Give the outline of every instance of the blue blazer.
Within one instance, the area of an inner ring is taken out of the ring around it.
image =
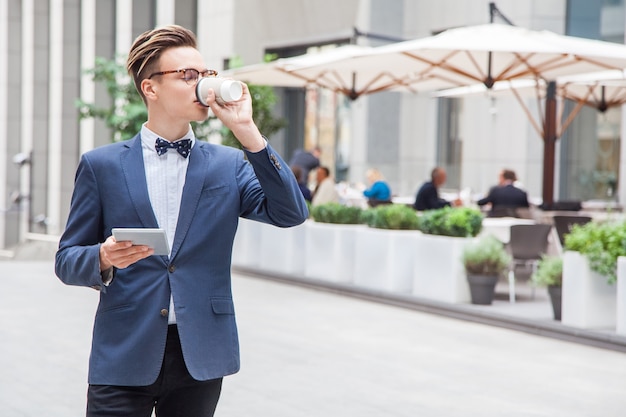
[[[238,372],[240,364],[238,338],[231,289],[231,253],[239,216],[284,227],[301,224],[308,216],[306,205],[294,176],[288,166],[270,146],[258,153],[246,152],[247,158],[237,149],[196,141],[191,152],[171,256],[151,256],[124,269],[114,269],[114,280],[105,287],[99,269],[99,247],[115,227],[151,228],[159,227],[150,203],[146,182],[140,136],[127,141],[108,145],[84,153],[78,166],[68,222],[56,255],[55,272],[65,284],[92,287],[100,290],[100,300],[95,317],[88,379],[90,384],[140,386],[153,384],[160,372],[167,334],[170,292],[174,299],[178,329],[185,361],[191,375],[198,380],[207,380]]]

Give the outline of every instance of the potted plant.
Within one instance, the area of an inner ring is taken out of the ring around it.
[[[617,277],[616,273],[617,269],[617,258],[620,256],[626,256],[626,222],[600,222],[592,221],[582,225],[574,225],[569,233],[565,235],[565,249],[578,252],[587,258],[591,269],[606,278],[608,284],[615,284]]]
[[[362,216],[363,222],[372,228],[398,230],[417,230],[419,227],[419,220],[415,210],[410,207],[403,204],[388,204],[381,205],[365,210]]]
[[[590,328],[607,328],[616,326],[617,318],[617,289],[615,284],[617,279],[617,258],[626,255],[626,221],[592,221],[583,225],[574,225],[569,234],[565,235],[565,251],[563,255],[562,318],[562,323],[573,327]]]
[[[473,304],[481,304],[488,305],[492,304],[496,285],[499,278],[509,267],[511,259],[504,246],[500,241],[491,235],[486,235],[465,246],[463,251],[462,258],[470,288],[471,299]]]
[[[456,208],[450,207],[445,207],[440,209],[425,211],[419,218],[418,227],[423,233],[436,235],[458,237],[475,237],[480,233],[482,226],[483,215],[478,209],[467,207],[460,207]]]
[[[331,203],[322,204],[310,207],[310,215],[316,222],[338,224],[360,224],[361,222],[362,208],[355,206],[348,206],[337,203]]]
[[[553,310],[554,320],[561,320],[562,281],[563,271],[563,259],[559,256],[544,255],[537,265],[536,271],[532,274],[531,279],[534,285],[543,287],[547,287],[550,297]]]

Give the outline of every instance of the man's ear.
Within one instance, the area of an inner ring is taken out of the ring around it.
[[[143,93],[147,100],[155,100],[158,96],[158,86],[156,83],[149,79],[144,79],[141,83],[141,89]]]

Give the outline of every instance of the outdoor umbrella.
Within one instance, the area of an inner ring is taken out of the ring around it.
[[[280,87],[302,87],[317,86],[343,94],[353,100],[363,95],[386,91],[407,91],[415,93],[426,84],[428,91],[449,86],[448,82],[429,75],[420,80],[424,85],[416,85],[416,75],[412,72],[408,73],[405,69],[385,64],[375,48],[366,46],[352,45],[345,45],[326,49],[319,52],[279,59],[271,62],[230,69],[223,72],[224,76],[234,78],[251,84],[266,85]]]
[[[603,112],[610,108],[626,104],[626,72],[622,70],[610,70],[583,74],[558,77],[554,80],[556,88],[556,95],[561,99],[569,99],[576,103],[575,107],[569,112],[567,119],[563,121],[563,114],[564,106],[562,106],[557,117],[557,137],[561,136],[571,123],[583,106],[587,106]],[[542,79],[519,79],[515,80],[497,82],[489,89],[483,84],[475,84],[467,86],[440,90],[432,93],[432,97],[463,97],[477,95],[487,95],[491,97],[507,96],[514,95],[528,116],[531,123],[540,136],[544,137],[543,124],[536,121],[522,98],[527,97],[535,97],[540,101],[546,99],[548,83]],[[539,119],[543,119],[543,113],[540,113]]]
[[[431,37],[402,42],[377,48],[378,53],[384,62],[391,66],[414,67],[420,78],[426,75],[448,81],[451,87],[482,83],[489,89],[495,82],[522,79],[542,79],[549,82],[560,76],[626,68],[626,45],[561,35],[546,31],[536,31],[509,25],[489,24],[451,29]],[[556,130],[556,84],[547,88],[545,110],[544,143],[543,196],[544,207],[553,203]]]
[[[626,73],[623,71],[602,71],[604,72],[593,73],[576,76],[568,76],[557,79],[557,90],[561,96],[577,102],[581,102],[602,112],[606,111],[609,108],[622,105],[626,103]]]
[[[433,36],[377,47],[377,54],[391,67],[401,66],[422,75],[427,74],[448,81],[451,87],[482,83],[489,87],[498,81],[526,78],[542,78],[548,80],[568,74],[580,74],[609,69],[620,69],[626,67],[626,45],[560,35],[547,31],[536,31],[509,25],[492,23],[488,24],[450,29]]]
[[[281,58],[274,61],[229,69],[223,72],[223,76],[232,77],[252,84],[285,87],[305,87],[318,84],[324,74],[324,70],[329,64],[342,59],[355,57],[369,53],[372,49],[371,47],[354,45],[346,45],[334,48],[328,48],[316,53],[312,53],[286,58]],[[316,72],[300,73],[301,68],[321,68]]]
[[[488,24],[450,29],[433,36],[395,43],[374,48],[361,48],[354,54],[337,52],[333,58],[317,61],[315,56],[294,58],[277,65],[293,64],[293,67],[284,66],[278,69],[285,74],[271,82],[254,81],[251,71],[244,75],[245,67],[227,74],[236,78],[254,83],[273,85],[288,85],[294,82],[292,77],[301,78],[301,86],[314,84],[344,93],[354,99],[363,94],[390,90],[427,91],[464,86],[481,83],[490,89],[496,82],[523,79],[551,81],[560,76],[626,68],[626,45],[560,35],[547,31],[535,31],[510,25]],[[553,203],[555,146],[556,140],[556,89],[553,84],[547,91],[545,108],[543,201],[545,206]]]

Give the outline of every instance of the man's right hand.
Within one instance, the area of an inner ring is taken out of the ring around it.
[[[112,267],[123,269],[142,259],[149,257],[154,253],[154,249],[144,245],[132,245],[132,242],[128,241],[123,241],[117,242],[113,236],[110,236],[100,247],[100,270],[104,271]]]

